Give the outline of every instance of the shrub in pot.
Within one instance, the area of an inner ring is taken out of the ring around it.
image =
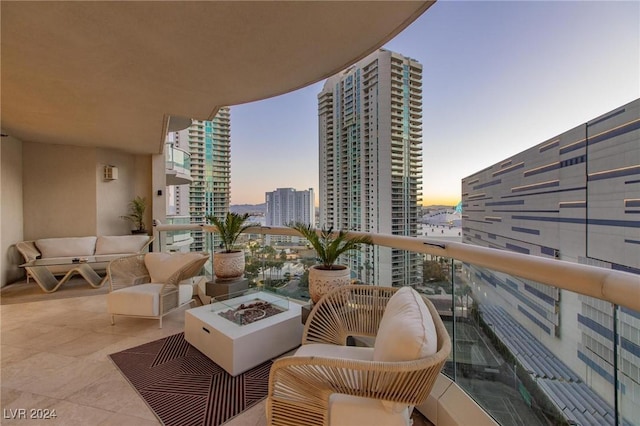
[[[372,244],[371,238],[367,236],[355,237],[349,237],[345,231],[333,232],[333,227],[327,228],[323,227],[319,232],[309,225],[298,223],[288,225],[299,232],[312,245],[321,263],[309,267],[309,290],[313,303],[317,303],[325,294],[339,286],[351,284],[350,268],[344,265],[336,264],[338,257],[346,252],[359,249],[361,244]]]
[[[207,220],[217,228],[222,244],[222,250],[215,252],[213,259],[213,266],[215,276],[220,279],[235,279],[244,276],[245,262],[244,251],[235,248],[236,241],[240,234],[253,225],[245,223],[250,215],[228,212],[223,220],[212,215],[207,215]]]
[[[146,207],[146,198],[138,196],[129,202],[129,214],[121,216],[122,220],[123,219],[129,220],[135,228],[131,231],[133,235],[134,234],[147,234],[146,227],[144,222]]]

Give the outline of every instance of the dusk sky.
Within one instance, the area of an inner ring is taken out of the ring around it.
[[[640,97],[640,2],[586,1],[557,2],[483,1],[462,2],[444,0],[435,4],[409,27],[383,47],[418,60],[423,66],[423,205],[456,205],[461,197],[461,179],[482,169]],[[265,202],[265,193],[285,186],[301,190],[312,188],[318,194],[318,145],[317,96],[323,85],[323,80],[306,88],[277,97],[231,108],[231,204],[257,204]]]

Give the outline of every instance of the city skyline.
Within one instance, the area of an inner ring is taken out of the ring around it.
[[[464,2],[440,1],[403,32],[386,44],[384,48],[418,60],[423,66],[423,204],[456,205],[460,200],[461,179],[487,166],[555,136],[640,96],[640,4],[632,2]],[[304,88],[278,97],[231,108],[232,161],[231,166],[231,204],[258,204],[264,202],[264,193],[280,187],[318,188],[318,142],[317,99],[325,79]]]

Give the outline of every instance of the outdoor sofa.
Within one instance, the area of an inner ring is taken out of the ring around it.
[[[75,267],[72,259],[87,259],[95,256],[90,266],[97,272],[105,271],[109,262],[120,257],[135,254],[144,253],[155,237],[147,235],[125,235],[123,236],[94,236],[49,238],[18,242],[16,248],[24,258],[24,263],[37,259],[46,259],[51,260],[52,265],[46,267],[55,275],[63,275]]]

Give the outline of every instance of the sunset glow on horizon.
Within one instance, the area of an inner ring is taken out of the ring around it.
[[[640,97],[640,2],[472,2],[438,1],[412,24],[383,47],[417,60],[423,65],[423,101],[422,126],[423,154],[422,205],[455,206],[461,200],[461,179],[547,140]],[[318,95],[325,80],[287,94],[231,108],[231,204],[260,204],[265,202],[265,194],[278,188],[313,189],[319,194],[318,123]]]

